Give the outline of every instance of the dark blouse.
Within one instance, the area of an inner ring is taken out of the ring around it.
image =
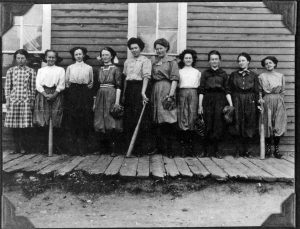
[[[225,92],[225,94],[230,94],[230,90],[228,82],[229,78],[227,74],[224,70],[220,68],[214,71],[211,67],[210,69],[205,70],[202,74],[200,82],[200,85],[198,89],[198,93],[201,94],[205,94],[208,92]]]
[[[120,89],[122,85],[122,74],[120,70],[117,66],[113,65],[107,65],[109,66],[104,66],[100,67],[99,72],[99,79],[100,85],[103,84],[112,84],[116,87],[114,88]]]
[[[258,75],[252,71],[249,70],[247,71],[242,72],[241,70],[237,70],[237,71],[231,73],[230,77],[229,78],[229,86],[232,94],[235,93],[247,93],[249,92],[254,93],[258,93],[259,91],[259,86]]]

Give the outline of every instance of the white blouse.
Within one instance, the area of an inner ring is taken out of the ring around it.
[[[185,67],[179,70],[180,79],[179,80],[179,88],[198,88],[200,84],[201,72],[198,70],[192,67]]]
[[[67,67],[66,74],[66,87],[69,87],[71,83],[82,84],[87,84],[90,89],[93,85],[93,71],[92,66],[89,65],[83,62],[77,62]]]
[[[45,91],[44,90],[43,86],[50,87],[56,86],[56,91],[59,92],[65,89],[65,72],[64,68],[60,67],[53,65],[55,66],[46,66],[39,69],[37,74],[36,81],[36,87],[37,91],[41,93]]]

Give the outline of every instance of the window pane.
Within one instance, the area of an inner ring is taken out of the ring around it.
[[[38,51],[42,50],[42,26],[24,26],[23,37],[24,35],[24,43],[23,48],[29,51]]]
[[[15,51],[20,48],[20,26],[14,26],[8,30],[3,36],[2,38],[3,50],[11,50]]]
[[[159,30],[158,32],[159,38],[164,38],[169,41],[170,46],[170,50],[167,52],[172,53],[177,53],[177,30]]]
[[[178,3],[160,3],[159,6],[159,28],[178,28]]]
[[[137,5],[137,26],[156,26],[156,3],[140,3],[138,4]]]
[[[153,46],[155,39],[155,28],[153,27],[141,27],[143,28],[138,28],[137,35],[139,37],[143,40],[145,44],[145,48],[144,48],[143,52],[148,53],[153,53],[154,51]]]
[[[43,5],[41,4],[35,4],[24,16],[23,21],[24,25],[28,24],[31,25],[42,25],[43,23]]]

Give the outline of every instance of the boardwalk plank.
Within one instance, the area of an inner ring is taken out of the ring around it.
[[[236,159],[231,156],[227,156],[223,158],[230,163],[238,169],[238,171],[241,171],[241,173],[245,174],[247,178],[247,179],[256,180],[262,180],[261,174],[258,171],[258,173],[253,170],[252,170],[248,167]]]
[[[188,165],[190,169],[193,173],[194,174],[199,177],[203,177],[202,178],[206,177],[210,175],[210,173],[200,161],[196,158],[190,157],[186,157],[185,160]]]
[[[35,156],[37,155],[34,154],[27,154],[10,161],[3,165],[3,170],[5,171],[9,168],[21,163],[26,160]]]
[[[166,157],[167,156],[163,156],[164,164],[166,170],[166,174],[172,177],[175,177],[180,175],[180,174],[176,165],[174,159]]]
[[[120,169],[120,175],[124,177],[135,177],[137,172],[138,160],[137,156],[132,158],[125,158],[122,165]]]
[[[269,158],[263,161],[265,162],[271,166],[272,166],[292,178],[294,178],[294,168],[292,168],[283,164],[285,162],[283,162],[284,160],[277,159],[273,158]]]
[[[269,158],[277,161],[278,161],[278,163],[286,166],[292,169],[295,169],[295,164],[283,159],[281,159]]]
[[[35,155],[35,156],[24,161],[21,162],[23,163],[20,163],[7,169],[7,170],[4,171],[7,172],[13,172],[13,171],[15,172],[22,169],[27,167],[32,166],[36,163],[35,162],[39,161],[43,158],[45,157],[42,155]]]
[[[295,162],[294,157],[287,156],[283,156],[282,158],[287,161],[291,163],[295,164]]]
[[[284,181],[289,181],[293,178],[288,176],[279,170],[275,168],[274,167],[269,165],[263,160],[258,159],[254,158],[250,158],[246,159],[248,160],[252,163],[271,174],[279,180]]]
[[[65,175],[65,174],[70,172],[85,159],[83,158],[85,157],[77,156],[72,160],[71,159],[70,163],[68,163],[63,167],[57,170],[57,174],[62,176]]]
[[[70,161],[70,159],[73,159],[67,156],[62,156],[64,157],[61,157],[57,160],[53,161],[53,162],[42,169],[38,171],[38,174],[42,174],[43,175],[48,174],[55,171],[65,165],[65,163]]]
[[[242,178],[246,179],[248,177],[240,171],[237,170],[232,164],[225,160],[224,159],[212,158],[213,161],[228,174],[230,178]]]
[[[3,164],[7,163],[8,162],[13,160],[22,156],[24,156],[24,154],[17,153],[13,153],[8,155],[4,158],[3,159]]]
[[[91,174],[104,174],[105,171],[113,159],[114,158],[109,155],[105,154],[106,155],[101,155],[99,159],[98,159],[96,163],[94,163],[88,171]]]
[[[2,152],[2,159],[3,159],[9,155],[14,153],[14,150],[5,150],[3,151]]]
[[[179,157],[175,157],[174,159],[175,163],[177,166],[179,173],[183,176],[192,177],[193,175],[194,174],[190,171],[189,167],[185,161],[184,158]]]
[[[261,169],[261,168],[247,160],[246,158],[240,157],[236,159],[238,161],[249,168],[252,171],[260,176],[263,180],[271,182],[276,180],[278,179],[271,174],[266,171]]]
[[[158,178],[162,178],[166,176],[166,173],[163,161],[162,155],[158,154],[157,154],[150,156],[150,172],[153,176]]]
[[[114,157],[112,161],[108,167],[105,171],[105,175],[117,175],[122,165],[124,158],[124,156],[116,156],[118,157]]]
[[[50,164],[51,164],[57,160],[58,160],[64,156],[60,155],[55,155],[57,156],[47,157],[45,156],[41,161],[37,161],[34,165],[29,167],[23,168],[23,171],[32,172],[34,171],[38,171],[44,168]]]
[[[143,156],[138,159],[137,176],[138,177],[142,178],[146,178],[149,177],[150,169],[150,157],[148,156]]]
[[[228,178],[228,174],[222,169],[214,162],[209,158],[198,158],[198,159],[205,167],[211,174],[212,177],[218,180],[226,180]]]
[[[90,156],[86,156],[84,160],[74,169],[75,171],[80,170],[85,170],[87,169],[94,163],[98,160],[100,156],[98,155],[88,155]]]

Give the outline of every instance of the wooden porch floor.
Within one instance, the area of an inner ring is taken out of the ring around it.
[[[176,157],[172,159],[158,154],[149,156],[127,158],[123,156],[112,157],[109,155],[88,155],[83,157],[79,156],[57,155],[50,157],[39,154],[26,154],[28,155],[17,154],[12,151],[7,150],[3,152],[3,171],[8,173],[23,172],[33,172],[40,175],[53,174],[62,176],[74,171],[81,170],[93,175],[115,176],[137,178],[145,178],[152,177],[156,178],[179,177],[191,177],[206,178],[210,177],[219,180],[238,179],[242,180],[265,181],[273,182],[276,181],[282,181],[289,182],[294,181],[294,159],[293,155],[285,155],[282,159],[270,158],[263,160],[256,158],[235,158],[231,156],[227,156],[222,159],[213,158],[181,157]]]

